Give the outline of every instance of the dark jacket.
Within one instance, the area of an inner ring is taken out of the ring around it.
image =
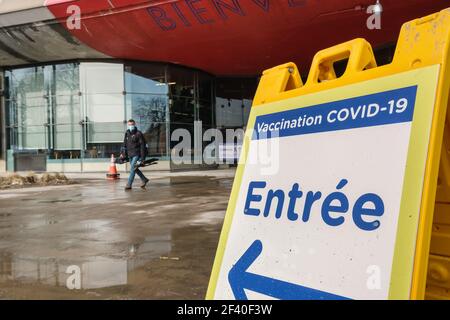
[[[145,138],[142,132],[136,129],[131,132],[128,129],[125,134],[123,147],[124,147],[126,154],[129,158],[139,156],[143,162],[147,155],[147,148]]]

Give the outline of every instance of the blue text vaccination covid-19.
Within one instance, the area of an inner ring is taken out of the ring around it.
[[[392,124],[412,121],[417,90],[417,86],[413,86],[364,96],[331,102],[318,105],[295,109],[258,116],[256,119],[253,132],[253,140],[258,140],[332,131],[360,128]]]

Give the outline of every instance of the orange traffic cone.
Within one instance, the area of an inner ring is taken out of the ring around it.
[[[114,154],[112,154],[111,158],[111,162],[109,167],[109,171],[106,176],[108,180],[116,180],[120,179],[120,174],[118,174],[116,165],[115,160]]]

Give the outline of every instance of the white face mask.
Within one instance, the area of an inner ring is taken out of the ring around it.
[[[136,126],[134,125],[129,125],[128,128],[129,131],[134,131],[136,128]]]

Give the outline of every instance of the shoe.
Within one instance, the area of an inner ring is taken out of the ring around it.
[[[146,189],[146,185],[148,184],[149,180],[150,179],[146,179],[145,182],[142,183],[141,187],[142,189]]]
[[[132,189],[132,187],[127,185],[125,188],[125,191],[128,191]]]

